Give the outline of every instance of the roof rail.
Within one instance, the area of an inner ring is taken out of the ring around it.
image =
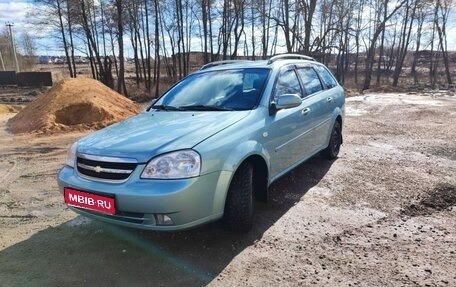
[[[217,61],[206,64],[201,67],[200,70],[203,70],[212,67],[222,65],[232,64],[236,63],[249,62],[253,62],[250,60],[223,60],[221,61]]]
[[[269,59],[268,64],[270,64],[278,60],[287,59],[298,59],[305,60],[316,61],[315,59],[309,56],[298,54],[281,54],[273,56]]]

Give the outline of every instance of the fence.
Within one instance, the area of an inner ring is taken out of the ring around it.
[[[0,71],[0,86],[13,86],[17,85],[17,79],[15,71]]]
[[[52,76],[50,72],[21,72],[17,73],[13,71],[0,71],[0,86],[7,86],[30,87],[35,87],[52,86],[53,84],[52,80]]]

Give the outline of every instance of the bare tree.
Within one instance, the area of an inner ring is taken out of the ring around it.
[[[452,83],[451,75],[449,67],[449,62],[447,49],[446,26],[448,19],[451,5],[453,1],[447,0],[437,0],[435,4],[435,10],[434,19],[435,27],[437,31],[440,50],[442,55],[445,68],[445,73],[447,80],[449,87]]]
[[[413,76],[414,80],[414,84],[417,85],[418,83],[418,74],[416,69],[417,63],[417,55],[420,50],[421,45],[422,33],[423,24],[424,24],[427,15],[427,11],[428,9],[426,4],[422,2],[418,5],[417,17],[416,18],[417,24],[416,39],[415,50],[413,56],[413,60],[411,70],[411,75]]]
[[[395,7],[393,8],[391,12],[386,12],[388,13],[383,14],[383,18],[379,18],[375,23],[374,33],[373,33],[371,42],[370,43],[366,58],[365,77],[363,86],[363,90],[369,89],[370,85],[374,60],[375,52],[375,47],[377,40],[381,33],[385,28],[385,26],[388,20],[404,5],[407,0],[403,0],[402,2],[397,3]],[[383,9],[387,10],[389,7],[389,0],[384,0],[382,4]]]
[[[393,86],[398,86],[399,77],[401,73],[410,42],[410,39],[415,19],[415,15],[418,5],[418,1],[408,0],[405,6],[405,14],[403,18],[403,24],[402,35],[397,58],[393,78]]]
[[[118,41],[119,57],[119,72],[117,82],[117,91],[122,94],[126,96],[127,96],[127,91],[125,83],[125,66],[124,68],[125,62],[124,55],[123,32],[124,27],[123,26],[123,1],[121,0],[115,0],[115,6],[117,10]]]

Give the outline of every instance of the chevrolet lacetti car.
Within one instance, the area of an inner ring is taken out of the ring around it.
[[[337,157],[342,141],[342,127],[344,116],[344,92],[328,69],[310,57],[291,54],[277,55],[265,61],[221,61],[208,64],[179,81],[159,98],[145,111],[133,117],[90,134],[75,142],[69,151],[66,163],[58,175],[59,188],[67,205],[76,212],[88,217],[130,227],[154,230],[178,230],[185,229],[223,218],[232,230],[247,231],[252,228],[254,200],[266,201],[269,184],[318,153],[331,160]]]

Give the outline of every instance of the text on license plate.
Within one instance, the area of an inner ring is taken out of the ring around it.
[[[114,198],[107,197],[93,194],[65,187],[64,190],[65,203],[68,205],[81,208],[97,211],[110,214],[115,214]]]

